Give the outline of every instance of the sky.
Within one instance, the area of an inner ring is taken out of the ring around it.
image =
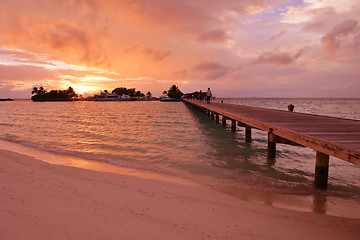
[[[106,89],[110,91],[117,87],[135,88],[144,93],[150,92],[157,97],[175,83],[183,93],[205,90],[210,87],[215,97],[360,97],[360,1],[356,0],[163,0],[66,0],[59,1],[46,0],[0,0],[0,98],[30,98],[32,88],[43,86],[46,90],[74,88],[76,92],[92,94]]]

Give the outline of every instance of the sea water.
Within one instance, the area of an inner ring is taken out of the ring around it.
[[[236,132],[232,132],[229,126],[225,127],[208,118],[199,111],[181,102],[136,101],[126,102],[94,102],[90,101],[72,102],[33,102],[29,100],[19,100],[11,102],[0,102],[0,139],[38,149],[59,154],[74,156],[93,161],[104,162],[123,167],[142,169],[174,175],[203,183],[225,192],[229,192],[236,195],[236,190],[246,190],[258,193],[275,193],[310,196],[318,192],[313,186],[315,162],[315,151],[308,148],[278,144],[276,161],[267,160],[267,133],[259,130],[253,130],[251,143],[245,143],[244,131],[240,126]],[[360,99],[276,99],[250,98],[248,99],[219,99],[215,101],[285,110],[290,103],[296,106],[294,111],[360,120]],[[336,158],[330,157],[329,184],[326,196],[339,197],[360,203],[360,167]]]

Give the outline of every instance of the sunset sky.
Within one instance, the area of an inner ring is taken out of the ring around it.
[[[33,86],[42,86],[47,89],[64,89],[71,86],[78,92],[91,93],[106,89],[111,90],[117,87],[135,88],[145,93],[149,91],[156,97],[175,83],[184,92],[191,92],[210,87],[216,97],[360,97],[360,0],[150,0],[0,0],[0,98],[30,98]]]

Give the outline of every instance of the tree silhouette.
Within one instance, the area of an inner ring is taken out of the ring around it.
[[[31,93],[32,94],[36,94],[38,91],[37,87],[34,87]]]
[[[38,87],[34,87],[31,93],[35,95],[30,98],[34,101],[71,101],[77,98],[78,96],[72,87],[70,87],[66,90],[52,90],[49,92],[48,92],[42,87],[36,88]]]
[[[176,85],[172,85],[168,91],[167,94],[170,98],[180,99],[183,95],[183,94]]]
[[[140,91],[136,91],[136,88],[132,88],[128,89],[124,87],[119,87],[112,90],[113,95],[115,93],[121,96],[123,95],[127,95],[133,97],[141,97],[146,96]]]
[[[117,87],[119,88],[115,88],[112,92],[113,94],[115,93],[121,96],[124,95],[128,95],[128,91],[127,88],[121,87]]]

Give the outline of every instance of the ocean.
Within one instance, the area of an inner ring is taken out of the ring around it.
[[[360,167],[354,165],[330,156],[329,183],[327,191],[321,191],[313,188],[315,161],[315,151],[308,148],[278,144],[276,162],[270,162],[267,158],[267,133],[253,129],[252,143],[245,143],[244,130],[239,127],[235,133],[231,131],[230,126],[224,127],[195,109],[181,102],[136,101],[126,102],[94,102],[90,101],[70,102],[33,102],[29,100],[19,100],[11,102],[0,102],[0,140],[55,154],[78,157],[90,161],[103,162],[122,167],[152,171],[192,180],[243,199],[304,211],[312,211],[327,214],[360,218],[360,211],[346,208],[360,205]],[[296,106],[294,111],[360,120],[360,99],[326,99],[236,98],[220,98],[215,101],[285,110],[290,103]],[[301,196],[303,200],[294,200],[294,204],[284,203],[280,200],[291,196]]]

